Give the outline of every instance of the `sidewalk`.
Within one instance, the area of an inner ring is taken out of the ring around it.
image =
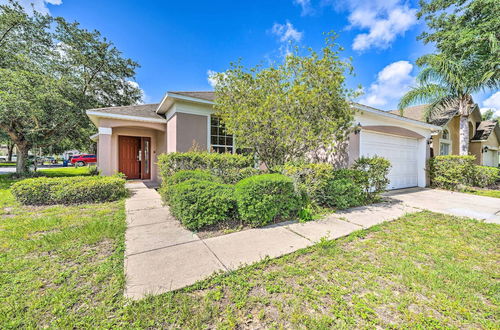
[[[141,182],[132,182],[127,184],[133,195],[126,201],[127,220],[125,262],[126,284],[125,296],[134,299],[140,299],[149,294],[158,294],[188,286],[208,277],[215,272],[223,272],[236,269],[246,264],[251,264],[259,261],[267,256],[273,258],[313,245],[322,238],[335,239],[349,234],[357,230],[364,229],[386,221],[394,220],[407,213],[418,211],[414,208],[405,206],[401,203],[386,203],[350,209],[346,211],[337,213],[321,220],[304,223],[287,223],[248,230],[202,240],[196,235],[184,228],[180,224],[170,213],[168,207],[162,205],[160,195],[153,189],[149,189]]]

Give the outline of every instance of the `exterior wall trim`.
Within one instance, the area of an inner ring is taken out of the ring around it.
[[[103,134],[110,135],[112,134],[112,128],[108,127],[98,127],[98,134],[101,135]]]

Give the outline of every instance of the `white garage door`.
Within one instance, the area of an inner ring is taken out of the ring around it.
[[[390,182],[387,189],[397,189],[418,186],[417,149],[417,139],[396,136],[362,131],[360,142],[360,156],[375,156],[375,155],[386,158],[390,161],[392,166],[389,173],[389,178]]]

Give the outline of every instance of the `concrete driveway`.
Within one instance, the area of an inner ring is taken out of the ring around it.
[[[409,206],[422,209],[426,209],[431,211],[448,214],[473,218],[487,222],[500,224],[500,199],[496,198],[480,196],[469,194],[435,189],[413,188],[397,190],[388,192],[384,196],[400,201]]]

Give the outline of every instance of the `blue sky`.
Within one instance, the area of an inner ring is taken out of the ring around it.
[[[415,39],[425,26],[414,17],[418,1],[384,0],[312,0],[196,1],[68,0],[23,0],[24,3],[34,2],[37,9],[47,12],[55,16],[62,16],[71,21],[76,20],[85,28],[98,30],[113,42],[125,55],[139,62],[142,66],[137,71],[136,81],[144,91],[146,102],[159,102],[167,90],[211,90],[208,75],[210,71],[224,71],[230,62],[242,58],[244,64],[251,66],[271,60],[281,60],[289,39],[318,50],[324,43],[323,33],[333,30],[339,34],[338,42],[345,48],[344,56],[353,58],[356,76],[348,79],[349,86],[355,87],[361,83],[366,94],[359,99],[363,103],[387,110],[395,108],[400,97],[411,85],[418,69],[413,63],[419,56],[433,49]],[[488,106],[500,112],[500,92],[477,95],[475,100],[483,107]]]

